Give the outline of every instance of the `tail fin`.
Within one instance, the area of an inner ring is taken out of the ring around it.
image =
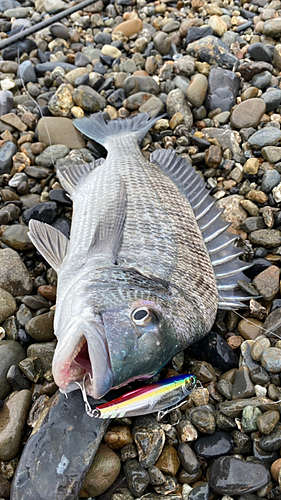
[[[77,119],[73,122],[75,126],[81,133],[97,142],[105,147],[110,140],[114,137],[130,134],[134,134],[139,143],[153,125],[155,123],[165,115],[162,115],[151,118],[148,113],[141,113],[125,119],[118,119],[112,120],[106,123],[101,112],[84,118]]]

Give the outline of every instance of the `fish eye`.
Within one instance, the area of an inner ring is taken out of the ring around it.
[[[155,315],[146,307],[139,307],[132,312],[131,317],[133,321],[136,325],[143,326],[150,323]]]

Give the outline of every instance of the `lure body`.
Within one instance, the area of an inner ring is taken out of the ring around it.
[[[106,403],[95,408],[92,416],[103,419],[129,417],[143,415],[163,410],[177,404],[181,401],[194,389],[196,382],[196,377],[192,375],[188,375],[184,374],[169,378],[153,384],[132,391],[108,403]]]

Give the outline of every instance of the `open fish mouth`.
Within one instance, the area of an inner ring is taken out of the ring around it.
[[[106,342],[101,335],[99,330],[95,328],[80,334],[78,341],[69,338],[68,346],[65,342],[62,346],[58,343],[53,362],[53,368],[54,380],[62,392],[68,392],[78,388],[74,383],[82,381],[85,375],[89,374],[87,385],[87,394],[97,399],[101,398],[112,388],[113,376]]]

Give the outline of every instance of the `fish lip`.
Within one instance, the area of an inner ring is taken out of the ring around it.
[[[84,346],[87,342],[87,340],[84,334],[80,334],[78,340],[75,345],[70,352],[67,352],[65,356],[61,355],[60,348],[57,353],[55,353],[53,364],[53,369],[54,379],[57,385],[64,391],[66,391],[69,385],[74,382],[82,380],[86,372],[85,367],[81,364],[76,362],[75,359],[79,354]]]

